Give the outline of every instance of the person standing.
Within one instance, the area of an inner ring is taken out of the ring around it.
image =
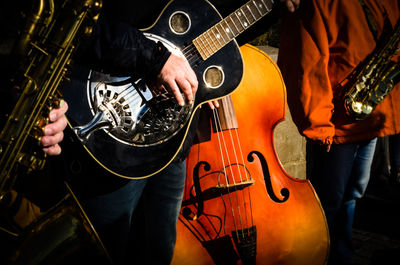
[[[64,158],[66,162],[66,174],[74,191],[78,194],[83,207],[116,264],[124,264],[136,262],[140,264],[169,264],[172,259],[176,237],[176,227],[183,194],[186,174],[186,169],[184,160],[189,152],[197,125],[194,117],[192,125],[181,149],[172,163],[160,172],[146,179],[128,180],[117,177],[107,172],[93,161],[86,153],[81,151],[68,141],[65,147]],[[83,56],[79,58],[80,63],[102,72],[122,76],[144,77],[149,84],[160,83],[172,90],[178,103],[185,104],[181,96],[182,92],[189,101],[195,97],[198,82],[194,73],[185,59],[170,53],[161,43],[157,43],[147,39],[139,29],[150,26],[156,20],[162,9],[170,1],[156,0],[143,2],[123,1],[111,1],[103,0],[103,8],[99,20],[89,42],[85,43],[81,51]],[[142,230],[141,237],[133,238],[143,246],[143,251],[130,255],[128,247],[130,236],[133,230]],[[143,212],[141,216],[144,221],[144,227],[133,227],[131,222],[140,198],[143,202]],[[299,0],[282,0],[289,10],[294,10],[298,4]],[[225,0],[225,5],[229,7],[229,2]]]
[[[346,116],[343,98],[345,92],[340,84],[373,51],[384,32],[391,32],[400,15],[398,0],[381,1],[377,0],[305,0],[294,14],[283,18],[281,26],[281,39],[278,60],[287,88],[288,104],[294,121],[299,131],[307,139],[307,175],[317,192],[326,215],[331,239],[331,252],[328,264],[353,264],[352,229],[356,200],[362,197],[369,181],[371,165],[377,137],[398,134],[400,130],[400,90],[397,85],[366,119],[356,121]]]

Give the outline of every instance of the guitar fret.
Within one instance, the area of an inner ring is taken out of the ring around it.
[[[228,40],[228,41],[225,40],[224,35],[225,33],[226,38],[227,36],[223,29],[221,24],[219,22],[215,27],[225,43],[225,44],[229,42],[229,37],[227,38]],[[221,32],[218,28],[219,25],[221,29],[222,27],[222,31]]]
[[[207,38],[205,37],[205,33],[203,34],[202,35],[201,41],[204,43],[205,43],[205,47],[207,50],[209,54],[208,58],[209,57],[210,57],[214,52],[211,45],[210,44]],[[208,46],[210,49],[210,50],[206,47]],[[210,51],[211,49],[211,53]]]
[[[224,22],[226,26],[224,28],[223,26],[224,31],[228,37],[229,40],[233,39],[234,37],[232,30],[229,25],[226,21],[225,19],[221,21],[221,26],[223,22]],[[231,35],[233,36],[230,36]]]
[[[254,22],[257,21],[257,18],[256,18],[248,5],[246,5],[247,8],[254,19]]]
[[[244,17],[246,21],[244,23],[245,28],[247,28],[250,24],[251,26],[251,24],[246,15],[245,12],[243,12],[242,8],[240,8],[242,16]]]
[[[240,12],[235,12],[234,14],[235,16],[233,17],[237,19],[236,20],[240,23],[236,23],[238,26],[239,24],[241,28],[240,32],[242,32],[246,29],[243,24],[243,23],[240,18],[241,14]]]
[[[268,6],[265,5],[264,1],[261,1],[253,0],[254,4],[258,7],[262,14],[264,15],[269,12]]]
[[[214,27],[210,28],[213,30],[211,32],[213,33],[214,37],[218,42],[219,44],[219,48],[221,49],[225,44],[225,40],[224,42],[221,36],[221,34],[219,34],[218,29]],[[214,32],[217,31],[217,33]]]
[[[248,9],[248,8],[246,5],[247,8],[244,9],[244,14],[247,19],[249,22],[249,26],[253,24],[256,20],[253,17],[251,13]]]
[[[215,39],[218,41],[220,48],[224,46],[225,43],[222,43],[221,45],[221,35],[219,33],[217,28],[213,27],[212,26],[211,30],[213,34]],[[217,30],[217,34],[215,34],[215,29]]]
[[[255,19],[255,21],[257,21],[263,17],[263,15],[259,8],[258,7],[255,3],[256,3],[255,0],[254,0],[250,2],[249,2],[248,6],[252,13]]]
[[[210,38],[213,45],[214,45],[215,49],[214,53],[220,49],[220,47],[218,47],[215,41],[210,34],[209,30],[208,29],[207,33]]]
[[[209,51],[206,46],[203,40],[202,41],[202,37],[201,35],[198,39],[200,42],[201,46],[203,49],[204,53],[207,59],[210,55],[209,54]]]
[[[262,4],[263,4],[267,11],[268,13],[270,11],[269,7],[265,4],[264,0],[261,0]]]
[[[236,31],[237,29],[237,34],[235,34],[235,36],[239,35],[241,32],[236,25],[231,16],[229,16],[230,19],[235,27]]]
[[[203,39],[203,35],[198,39],[200,40],[203,47],[206,52],[207,58],[211,56],[211,53],[209,49]]]
[[[201,56],[204,61],[207,57],[208,58],[207,54],[202,45],[199,41],[199,37],[195,39],[194,38],[193,43],[197,49]]]
[[[252,2],[255,7],[257,10],[260,16],[260,19],[263,15],[261,11],[254,0]]]

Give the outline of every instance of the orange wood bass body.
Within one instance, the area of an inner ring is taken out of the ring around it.
[[[316,193],[308,180],[302,180],[291,177],[284,170],[276,154],[273,136],[274,127],[286,117],[286,90],[279,69],[269,56],[260,50],[250,45],[245,45],[240,48],[244,63],[244,76],[240,85],[231,96],[227,97],[228,101],[222,101],[220,109],[226,114],[219,114],[217,120],[221,123],[230,123],[229,117],[237,117],[229,126],[233,128],[217,132],[213,129],[210,141],[194,145],[187,159],[187,179],[180,217],[178,223],[178,232],[176,246],[172,265],[245,264],[267,265],[271,264],[304,265],[325,264],[328,256],[329,238],[325,216]],[[234,105],[234,109],[225,110],[228,104]],[[219,127],[217,122],[214,129]]]

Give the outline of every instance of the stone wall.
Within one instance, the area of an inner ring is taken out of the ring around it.
[[[274,131],[274,141],[277,154],[284,168],[290,176],[301,179],[305,179],[306,175],[305,148],[305,138],[299,134],[299,133],[291,118],[289,108],[287,108],[286,116],[286,120],[278,124]],[[267,46],[259,46],[257,47],[265,52],[276,62],[278,54],[278,48]]]

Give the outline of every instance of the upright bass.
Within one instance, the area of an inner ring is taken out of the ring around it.
[[[326,263],[329,246],[329,238],[325,217],[318,198],[309,180],[294,179],[285,172],[275,152],[273,134],[274,127],[286,117],[286,90],[278,67],[265,53],[250,45],[245,45],[240,48],[244,63],[244,75],[241,83],[234,93],[222,100],[218,111],[213,111],[211,140],[193,146],[187,160],[187,179],[178,226],[178,236],[172,264],[189,264],[193,265],[218,264],[266,264],[309,265]]]

